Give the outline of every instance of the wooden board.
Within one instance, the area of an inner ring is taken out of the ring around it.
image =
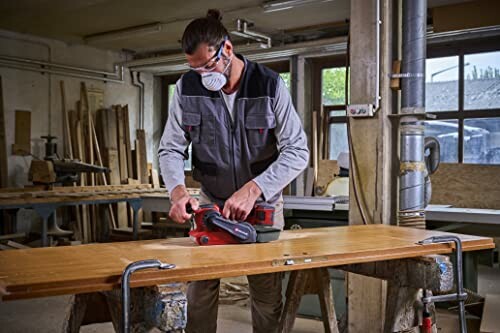
[[[138,155],[138,162],[140,162],[140,174],[138,170],[139,179],[143,185],[149,183],[149,178],[148,174],[147,161],[146,138],[144,129],[137,129],[136,134],[137,139],[136,152]]]
[[[12,155],[26,156],[31,154],[31,112],[27,111],[15,110],[15,138],[14,143],[12,146]]]
[[[5,114],[3,96],[2,78],[0,75],[0,187],[8,187],[8,164],[6,142],[5,117]]]
[[[120,174],[121,183],[125,184],[128,178],[129,178],[128,173],[128,169],[126,149],[125,142],[125,136],[123,116],[123,111],[121,106],[116,106],[117,121],[118,145],[119,158]]]
[[[119,171],[119,155],[117,149],[108,149],[107,152],[109,167],[111,169],[110,176],[110,185],[121,185],[121,179]],[[117,210],[116,214],[117,220],[117,227],[128,227],[127,212],[127,208],[126,203],[117,203]]]
[[[127,163],[128,175],[131,179],[132,177],[138,179],[138,177],[133,174],[133,168],[132,163],[133,165],[131,149],[130,125],[129,122],[129,116],[128,105],[125,105],[123,109],[124,130],[126,155]]]
[[[500,165],[477,165],[471,164],[441,163],[436,173],[431,175],[432,189],[431,204],[444,204],[464,208],[479,208],[500,209]]]
[[[201,247],[193,244],[189,238],[169,239],[129,242],[93,244],[82,246],[32,249],[0,252],[0,283],[10,294],[4,296],[4,300],[101,291],[119,288],[119,281],[124,268],[132,262],[153,258],[176,265],[175,269],[164,271],[155,270],[138,272],[132,275],[132,287],[152,285],[175,282],[200,280],[320,267],[325,267],[385,260],[407,258],[439,253],[450,253],[452,249],[450,244],[416,245],[418,241],[429,237],[447,233],[383,225],[362,225],[353,226],[296,230],[283,232],[279,240],[271,243],[260,244],[212,246]],[[468,251],[494,248],[494,244],[492,238],[460,235],[463,242],[463,250]],[[290,266],[284,263],[290,260],[294,261]]]
[[[467,2],[442,6],[432,8],[433,26],[434,32],[442,32],[476,28],[500,25],[500,17],[498,14],[500,11],[500,3],[496,0],[477,0]]]

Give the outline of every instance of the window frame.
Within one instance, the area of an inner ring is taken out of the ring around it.
[[[482,109],[464,110],[464,85],[465,81],[464,70],[464,60],[466,55],[490,52],[496,52],[500,51],[500,37],[495,37],[477,40],[463,41],[433,45],[432,44],[428,47],[426,59],[430,59],[451,56],[458,56],[459,63],[458,64],[458,110],[428,112],[436,117],[432,120],[458,120],[458,156],[457,163],[464,163],[464,124],[466,119],[491,118],[500,118],[500,107],[495,109]]]
[[[491,118],[500,118],[500,108],[464,110],[464,56],[472,54],[500,51],[500,36],[494,37],[485,38],[474,40],[460,40],[453,42],[449,42],[438,44],[429,40],[426,59],[437,58],[451,56],[458,56],[459,60],[458,66],[459,72],[458,83],[459,81],[458,94],[458,110],[428,112],[436,116],[435,120],[458,120],[458,158],[456,163],[463,163],[464,155],[464,122],[468,119]],[[322,70],[328,68],[333,68],[346,67],[346,62],[345,55],[335,55],[337,56],[324,57],[312,59],[312,87],[313,91],[312,110],[323,110],[324,116],[328,116],[328,125],[335,123],[347,123],[347,115],[343,116],[329,116],[329,111],[339,111],[346,110],[346,105],[322,105]],[[327,136],[331,135],[329,125]]]

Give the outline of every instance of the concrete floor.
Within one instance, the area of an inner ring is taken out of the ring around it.
[[[69,303],[69,296],[67,296],[5,302],[0,302],[0,333],[27,333],[31,332],[46,333],[61,332],[62,324],[64,322]],[[219,309],[219,333],[242,333],[251,332],[251,320],[249,308],[235,305],[221,305]],[[479,270],[479,293],[484,296],[489,293],[500,294],[500,269],[481,266]],[[293,332],[298,333],[312,333],[323,332],[323,327],[321,321],[312,319],[297,318]],[[441,333],[454,332],[457,316],[447,314],[438,316],[438,321]],[[111,323],[89,325],[82,327],[81,332],[86,333],[113,333],[114,329]]]
[[[69,296],[60,296],[29,300],[24,300],[0,303],[0,333],[28,333],[32,332],[41,333],[53,333],[62,331],[62,324],[65,320],[64,315],[68,308],[69,300]],[[241,333],[252,332],[250,310],[241,306],[231,305],[221,305],[219,308],[218,332],[225,333],[232,333],[236,332]],[[323,328],[322,321],[311,319],[297,318],[294,328],[292,332],[297,333],[309,333],[322,332]],[[80,331],[82,333],[115,333],[114,329],[111,323],[103,323],[83,326]]]

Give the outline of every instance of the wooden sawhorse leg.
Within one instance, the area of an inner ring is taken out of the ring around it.
[[[291,271],[286,293],[286,299],[280,320],[280,333],[288,333],[292,330],[301,299],[303,295],[314,294],[318,295],[320,303],[324,327],[326,333],[338,333],[339,331],[334,307],[332,290],[329,273],[327,268],[316,268],[314,269]]]

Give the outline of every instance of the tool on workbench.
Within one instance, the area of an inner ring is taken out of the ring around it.
[[[448,236],[436,236],[428,238],[418,242],[418,244],[424,245],[429,244],[455,242],[455,268],[454,273],[457,291],[454,293],[442,295],[431,296],[427,296],[427,292],[424,290],[422,301],[424,305],[424,310],[427,310],[429,303],[435,302],[458,301],[459,303],[459,313],[460,333],[467,333],[467,330],[465,314],[465,301],[467,298],[467,294],[464,290],[463,283],[462,260],[462,247],[461,238],[452,235]],[[428,324],[429,318],[423,322],[423,328],[425,329]]]
[[[133,262],[127,266],[122,274],[121,284],[122,298],[122,333],[130,333],[130,278],[131,274],[139,270],[149,269],[156,268],[160,270],[172,269],[176,267],[175,264],[167,264],[163,263],[159,260],[155,259],[150,259]]]
[[[188,213],[194,213],[194,223],[192,223],[192,229],[189,233],[190,237],[199,245],[213,245],[236,244],[263,243],[272,241],[278,239],[280,230],[272,227],[274,216],[274,207],[267,205],[256,205],[246,221],[236,221],[227,219],[223,217],[217,204],[202,205],[194,212],[188,204],[187,209]]]
[[[46,139],[45,148],[45,155],[44,160],[33,159],[29,171],[29,180],[36,184],[73,183],[79,181],[80,174],[84,172],[95,173],[110,172],[110,169],[96,165],[85,163],[78,160],[66,159],[59,159],[57,152],[57,145],[53,140],[57,138],[49,135],[41,138]]]

